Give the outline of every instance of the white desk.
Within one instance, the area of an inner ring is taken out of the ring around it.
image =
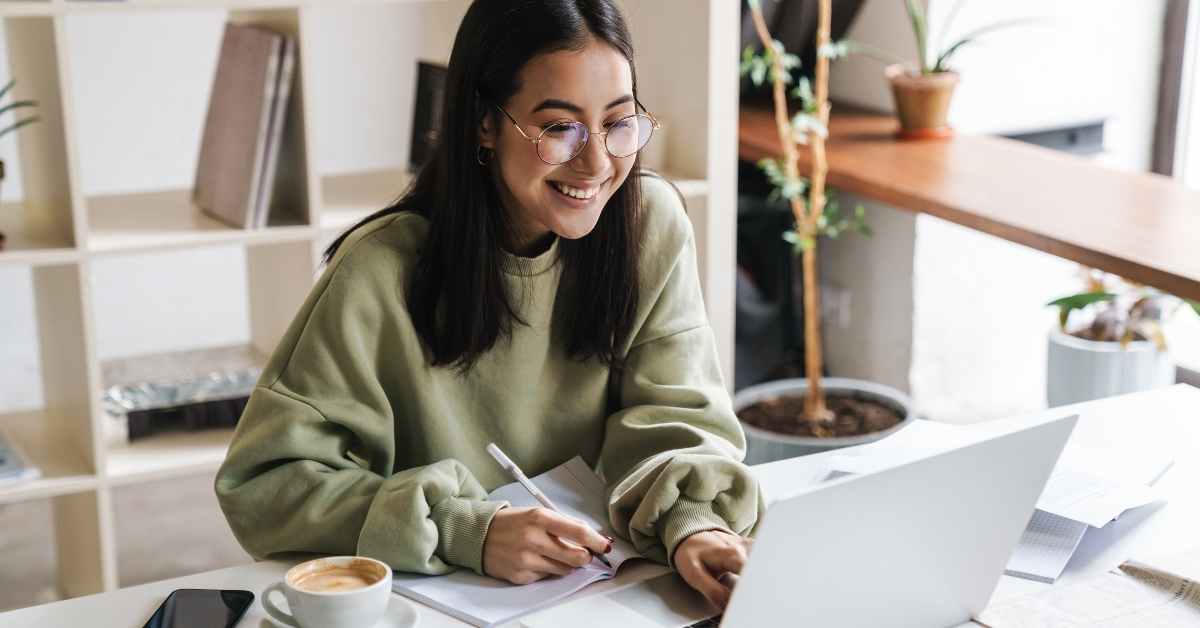
[[[1128,514],[1100,530],[1090,530],[1058,584],[1110,569],[1131,556],[1149,557],[1186,551],[1200,544],[1196,532],[1200,527],[1200,389],[1179,385],[1170,388],[1046,411],[1055,416],[1078,410],[1081,418],[1071,439],[1095,447],[1114,447],[1127,443],[1150,443],[1174,454],[1175,464],[1157,483],[1169,500],[1165,505],[1147,507]],[[0,614],[0,626],[7,628],[39,628],[49,626],[87,626],[97,628],[140,628],[169,592],[177,588],[220,588],[253,590],[256,594],[280,578],[291,562],[268,561],[250,565],[223,569]],[[754,467],[770,499],[786,497],[795,478],[810,478],[827,453]],[[587,587],[588,594],[639,580],[655,566],[631,565],[616,578]],[[999,598],[1045,589],[1048,585],[1004,576],[994,595]],[[420,628],[459,627],[467,625],[426,607],[420,607]],[[239,625],[244,627],[274,628],[257,601]]]

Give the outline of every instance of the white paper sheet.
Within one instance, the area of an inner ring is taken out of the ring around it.
[[[1162,628],[1200,625],[1200,584],[1188,577],[1134,561],[1128,561],[1118,568],[1076,584],[1049,589],[1035,594],[1008,599],[986,608],[975,621],[991,628]],[[1184,562],[1200,563],[1200,552],[1191,552]]]
[[[1159,493],[1151,487],[1131,481],[1119,483],[1085,472],[1059,465],[1051,476],[1037,504],[1039,510],[1101,528],[1127,510],[1148,504],[1159,499]]]

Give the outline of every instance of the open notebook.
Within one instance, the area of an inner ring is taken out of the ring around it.
[[[613,551],[605,556],[613,565],[611,571],[596,560],[566,576],[548,578],[531,584],[518,586],[463,569],[441,577],[399,573],[394,574],[393,589],[396,593],[419,601],[476,626],[486,627],[504,623],[552,604],[593,582],[611,578],[626,560],[643,557],[631,544],[615,534],[608,522],[605,504],[605,487],[603,481],[579,456],[531,480],[565,513],[576,518],[614,538]],[[539,506],[538,502],[519,483],[513,482],[489,493],[489,499],[507,501],[514,506]]]

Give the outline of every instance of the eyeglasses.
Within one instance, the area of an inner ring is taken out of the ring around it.
[[[649,112],[632,114],[621,118],[609,124],[605,131],[593,132],[579,121],[561,120],[550,123],[535,137],[530,137],[503,107],[496,105],[525,139],[535,145],[539,158],[548,165],[558,165],[571,161],[583,150],[592,135],[604,136],[605,149],[612,157],[623,158],[634,155],[646,145],[655,130],[661,128],[660,124]]]

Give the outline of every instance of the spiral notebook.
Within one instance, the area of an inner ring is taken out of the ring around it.
[[[486,627],[498,625],[551,605],[594,582],[612,578],[623,563],[630,559],[643,557],[630,543],[616,535],[609,524],[605,504],[605,488],[603,480],[579,456],[531,480],[553,501],[564,514],[574,517],[615,539],[612,552],[606,555],[613,565],[611,570],[595,560],[565,576],[548,578],[526,585],[514,585],[466,570],[460,570],[444,576],[430,576],[396,573],[392,583],[395,592],[423,603],[475,626]],[[513,506],[539,506],[538,502],[518,483],[514,482],[489,492],[489,500],[508,501]]]

